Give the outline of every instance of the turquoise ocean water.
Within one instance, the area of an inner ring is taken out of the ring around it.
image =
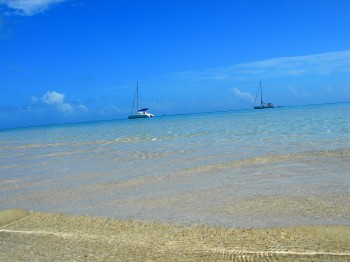
[[[0,209],[15,207],[41,211],[124,218],[199,224],[210,224],[241,227],[254,227],[311,224],[350,224],[350,155],[350,103],[279,108],[262,110],[249,110],[157,117],[151,119],[119,120],[4,130],[0,130]]]

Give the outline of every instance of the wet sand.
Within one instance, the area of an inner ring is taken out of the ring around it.
[[[310,226],[261,229],[237,229],[207,226],[195,226],[164,223],[156,223],[81,216],[73,216],[58,214],[33,212],[16,209],[0,211],[0,261],[7,261],[122,261],[257,261],[350,261],[350,226]]]

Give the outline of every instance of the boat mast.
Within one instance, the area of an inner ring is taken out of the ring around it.
[[[137,102],[137,106],[136,104],[137,108],[136,112],[138,112],[138,81],[137,83],[136,96]]]
[[[260,85],[261,99],[261,107],[263,104],[263,99],[262,96],[263,98],[262,91],[261,82],[260,80]]]

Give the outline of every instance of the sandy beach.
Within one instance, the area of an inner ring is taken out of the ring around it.
[[[82,216],[72,216],[61,214],[43,213],[14,209],[0,210],[0,261],[133,261],[264,261],[276,260],[285,261],[350,261],[350,226],[310,226],[262,229],[237,229],[206,226],[196,226],[123,220]]]

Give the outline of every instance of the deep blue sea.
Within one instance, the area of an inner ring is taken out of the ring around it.
[[[350,103],[333,104],[280,108],[260,110],[247,110],[158,117],[146,119],[108,121],[0,130],[0,208],[23,208],[37,211],[58,212],[87,215],[196,224],[209,224],[238,227],[255,227],[312,224],[350,224]]]

